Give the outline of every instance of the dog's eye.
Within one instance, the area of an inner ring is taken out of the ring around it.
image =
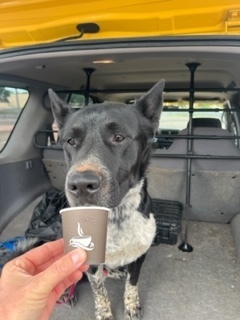
[[[114,142],[120,142],[124,140],[126,138],[124,136],[120,134],[116,134],[113,139]]]
[[[66,142],[69,142],[67,143],[71,145],[74,146],[76,145],[76,143],[75,139],[71,138]]]

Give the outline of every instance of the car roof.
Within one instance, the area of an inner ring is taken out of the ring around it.
[[[123,0],[120,2],[109,0],[87,0],[85,1],[73,0],[23,0],[4,0],[0,2],[0,49],[44,43],[79,35],[79,29],[84,29],[78,25],[85,25],[82,40],[97,39],[111,39],[131,37],[156,36],[189,35],[203,35],[216,34],[220,35],[235,34],[240,35],[240,4],[238,0],[211,0],[207,1],[177,0],[162,1],[144,0]]]

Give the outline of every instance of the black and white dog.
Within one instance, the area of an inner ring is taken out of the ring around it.
[[[65,186],[65,191],[70,206],[95,205],[107,207],[111,209],[109,216],[106,252],[106,260],[104,265],[91,266],[87,273],[94,294],[96,320],[108,320],[113,319],[110,304],[104,284],[103,268],[109,271],[122,267],[126,267],[127,273],[124,297],[125,309],[127,319],[141,319],[142,312],[139,300],[137,284],[142,264],[155,236],[156,228],[155,220],[151,210],[151,200],[147,191],[146,172],[149,161],[151,146],[155,131],[158,127],[162,104],[162,98],[165,81],[161,80],[146,94],[133,105],[109,102],[91,105],[75,112],[49,88],[49,94],[52,110],[59,129],[60,141],[63,147],[68,168]]]

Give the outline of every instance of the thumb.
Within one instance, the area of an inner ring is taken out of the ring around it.
[[[44,294],[52,291],[54,287],[65,279],[69,276],[75,271],[85,262],[87,258],[87,253],[82,249],[79,248],[67,254],[55,262],[40,274],[38,275],[39,277],[38,291]]]

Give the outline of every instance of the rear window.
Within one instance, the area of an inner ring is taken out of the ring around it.
[[[225,101],[200,101],[199,100],[194,103],[193,121],[192,123],[193,127],[212,127],[224,129],[236,136],[238,134],[240,126],[237,118],[233,111],[231,111],[229,104]],[[178,134],[184,129],[188,128],[189,124],[189,101],[166,102],[165,100],[163,110],[160,119],[159,128],[154,141],[154,145],[155,149],[168,149],[171,145]],[[239,143],[238,139],[234,139],[236,146],[239,147]]]
[[[29,95],[28,91],[23,89],[18,88],[4,87],[0,87],[0,151],[2,151],[8,140],[11,134],[20,114],[28,99]]]
[[[188,111],[189,107],[189,103],[190,102],[186,101],[173,102],[175,103],[165,102],[164,105],[164,110],[162,113],[160,123],[160,130],[175,130],[179,131],[187,127],[189,119],[189,113]],[[224,108],[223,103],[218,101],[198,101],[194,103],[194,107],[193,118],[210,118],[219,119],[221,123],[221,127],[224,129],[227,129],[227,118],[226,113],[222,110],[218,110]]]

